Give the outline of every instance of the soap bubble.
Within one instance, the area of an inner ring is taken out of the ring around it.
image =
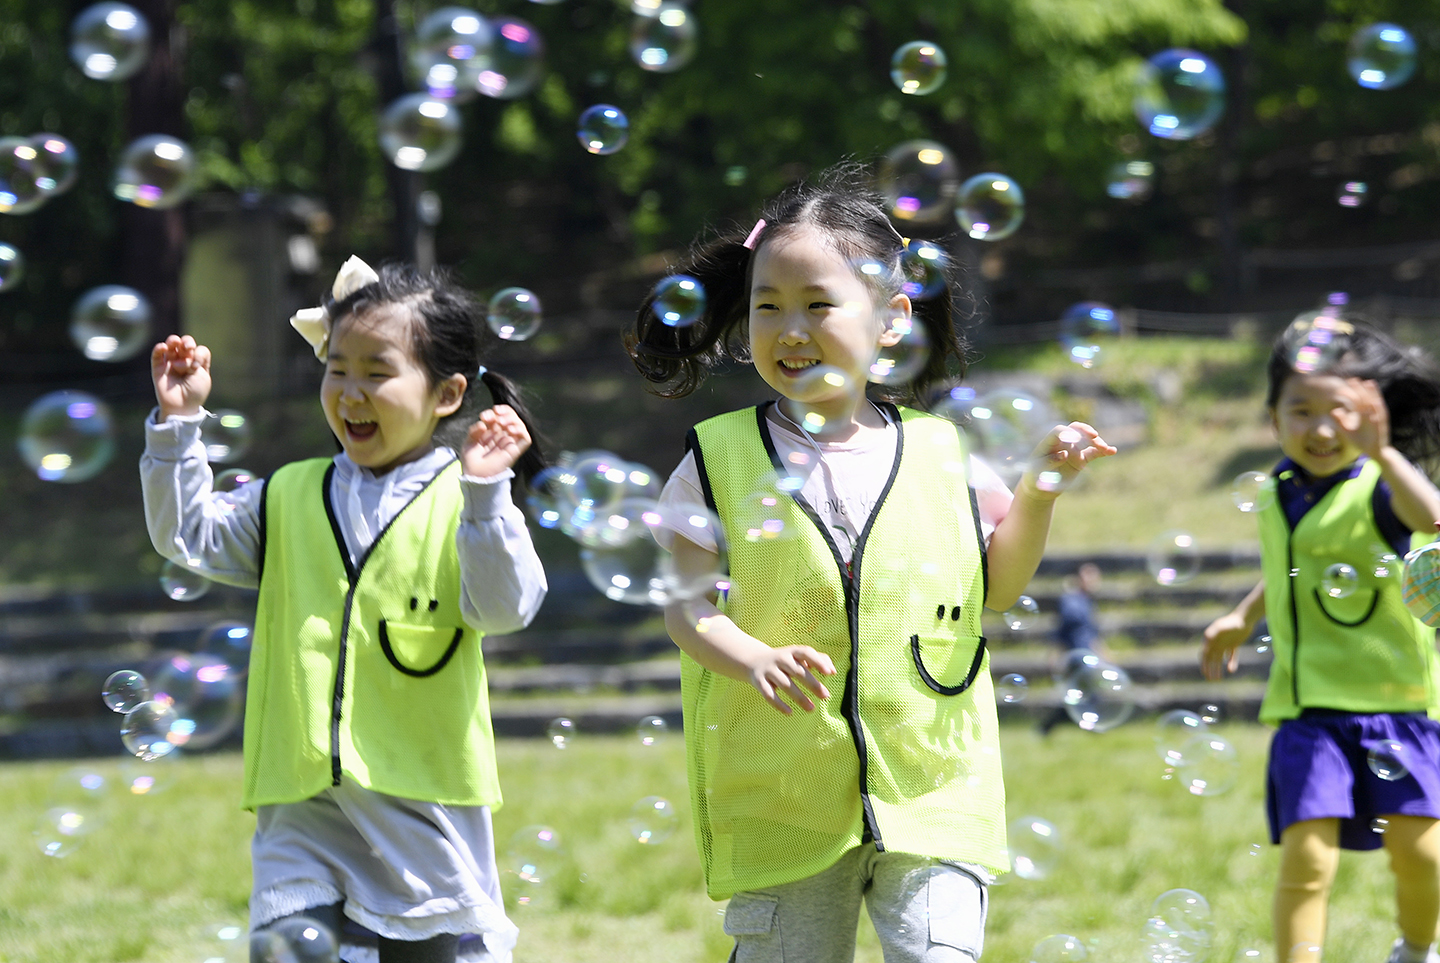
[[[1379,834],[1383,835],[1389,827],[1389,819],[1382,817],[1376,817],[1370,821],[1369,827],[1373,833]]]
[[[247,674],[254,633],[252,626],[245,622],[226,620],[211,625],[202,632],[196,645],[196,652],[206,656],[212,656],[229,667],[229,675],[237,680]]]
[[[1186,750],[1193,746],[1195,737],[1204,733],[1207,725],[1198,714],[1185,709],[1176,709],[1164,713],[1157,719],[1154,737],[1154,742],[1157,753],[1168,766],[1177,767],[1186,762]]]
[[[669,600],[668,586],[661,570],[661,559],[665,551],[656,540],[653,528],[661,528],[662,510],[652,499],[625,499],[617,507],[600,507],[593,522],[584,530],[580,555],[583,570],[593,586],[611,600],[631,604],[665,605]]]
[[[40,815],[32,832],[32,837],[42,853],[53,858],[62,858],[71,854],[81,844],[83,837],[95,831],[103,822],[101,811],[94,805],[75,804],[65,805],[51,804]]]
[[[1354,567],[1345,563],[1336,563],[1327,567],[1322,577],[1321,587],[1324,594],[1333,599],[1340,599],[1347,598],[1355,592],[1359,584],[1359,576]]]
[[[284,917],[254,932],[250,936],[250,960],[254,963],[339,963],[339,949],[335,935],[324,924],[304,915]]]
[[[878,167],[878,185],[886,200],[890,215],[898,221],[925,224],[939,223],[950,211],[958,188],[959,170],[948,149],[936,142],[928,140],[912,140],[897,145],[886,154]]]
[[[574,738],[576,731],[575,723],[567,717],[558,717],[550,722],[547,726],[546,733],[556,748],[562,750],[569,747],[570,740]]]
[[[147,762],[128,758],[122,761],[119,768],[119,776],[116,782],[121,791],[133,796],[146,796],[157,795],[167,790],[173,782],[174,773],[170,769],[170,764],[179,760],[179,753],[170,753],[155,760]]]
[[[1413,75],[1416,65],[1416,44],[1409,32],[1402,27],[1389,23],[1375,23],[1360,29],[1351,38],[1348,49],[1347,68],[1359,85],[1365,88],[1387,90],[1400,86]]]
[[[647,747],[652,746],[668,735],[669,728],[664,718],[656,715],[651,715],[643,718],[637,726],[637,735],[642,745]]]
[[[626,497],[633,497],[657,499],[662,491],[661,477],[654,470],[645,465],[635,462],[628,462],[623,465],[626,475],[626,481],[624,491]]]
[[[1102,353],[1120,333],[1120,325],[1115,310],[1107,305],[1096,302],[1079,302],[1066,309],[1060,317],[1060,342],[1070,360],[1087,369],[1094,367],[1101,359]]]
[[[678,826],[678,815],[672,803],[660,796],[648,796],[638,801],[632,808],[629,823],[630,832],[637,842],[643,845],[658,845],[668,840]]]
[[[1363,206],[1368,198],[1368,184],[1362,181],[1348,181],[1343,183],[1336,189],[1336,199],[1339,206],[1353,208]]]
[[[559,528],[569,521],[577,504],[575,486],[578,481],[571,466],[557,463],[542,470],[531,482],[526,500],[531,516],[540,527],[550,529]]]
[[[207,594],[212,583],[195,569],[200,563],[197,558],[192,565],[181,565],[168,560],[162,567],[159,579],[162,589],[169,598],[175,601],[188,602],[195,601]]]
[[[1303,375],[1330,370],[1339,360],[1350,345],[1349,324],[1333,316],[1333,308],[1301,313],[1290,325],[1283,336],[1287,359],[1293,369]]]
[[[1367,763],[1373,774],[1386,781],[1397,781],[1409,775],[1409,770],[1406,764],[1408,749],[1404,744],[1393,740],[1384,740],[1371,747],[1367,754]]]
[[[566,534],[583,535],[583,527],[598,519],[606,511],[619,505],[628,495],[631,488],[629,462],[610,452],[594,450],[580,453],[572,464],[575,480],[572,491],[574,502],[580,511],[575,512],[571,521],[576,530]]]
[[[1125,722],[1135,710],[1133,688],[1130,678],[1124,669],[1088,654],[1064,678],[1062,699],[1067,713],[1080,728],[1094,732],[1105,732]]]
[[[1039,613],[1039,606],[1032,597],[1021,595],[1009,609],[1002,613],[1002,618],[1009,631],[1018,632],[1030,629],[1034,625]]]
[[[812,406],[813,402],[826,398],[831,398],[853,390],[853,382],[849,375],[838,367],[824,364],[816,364],[794,376],[793,389],[788,396],[794,398],[809,398],[810,402],[800,401],[795,404],[803,413],[796,424],[804,431],[814,434],[822,432],[828,419]]]
[[[115,170],[113,181],[113,193],[116,198],[147,208],[168,209],[177,206],[190,195],[196,184],[197,168],[193,152],[185,143],[164,135],[148,135],[134,141],[124,149]]]
[[[655,315],[666,325],[672,327],[688,327],[703,318],[706,305],[706,296],[704,288],[698,280],[687,275],[678,274],[665,277],[655,286],[652,305]]]
[[[77,179],[79,158],[78,152],[68,139],[58,134],[46,132],[33,135],[28,140],[38,153],[35,164],[38,174],[35,182],[49,196],[56,196],[69,190]]]
[[[83,392],[63,390],[43,395],[28,407],[21,419],[18,446],[23,460],[43,481],[80,482],[95,477],[105,468],[114,452],[112,421],[108,407],[96,397]]]
[[[451,102],[433,97],[426,93],[416,93],[399,97],[386,108],[379,122],[379,143],[383,153],[399,169],[415,171],[435,171],[454,161],[462,146],[462,122],[458,108]]]
[[[917,376],[924,368],[930,357],[930,341],[923,323],[913,317],[894,317],[890,323],[891,330],[897,337],[895,343],[881,346],[869,369],[870,382],[888,385],[905,384]]]
[[[1148,197],[1153,189],[1155,167],[1152,162],[1143,160],[1118,161],[1110,167],[1107,174],[1106,192],[1111,197],[1124,200],[1141,201]]]
[[[1062,842],[1056,826],[1042,818],[1027,815],[1010,823],[1007,834],[1009,854],[1013,871],[1023,879],[1044,879],[1053,870],[1062,850]]]
[[[1440,543],[1430,542],[1412,551],[1405,556],[1401,590],[1403,601],[1413,616],[1430,626],[1440,625]]]
[[[1183,759],[1178,767],[1180,781],[1191,794],[1199,796],[1214,796],[1229,791],[1235,784],[1238,778],[1239,765],[1237,752],[1228,741],[1210,733],[1198,733],[1182,750]]]
[[[197,956],[205,963],[249,963],[250,957],[248,925],[234,923],[216,924],[212,923],[204,928],[198,941]]]
[[[1030,963],[1081,963],[1087,959],[1088,954],[1084,943],[1076,937],[1064,934],[1056,934],[1044,938],[1035,944],[1031,951],[1029,959]]]
[[[25,260],[23,254],[16,248],[0,241],[0,292],[10,290],[16,287],[23,278],[25,273]]]
[[[50,196],[40,183],[44,176],[40,167],[40,152],[26,137],[0,137],[0,212],[15,215],[27,214],[43,206]]]
[[[553,879],[563,855],[560,836],[553,828],[543,825],[532,825],[521,828],[512,835],[503,866],[505,871],[516,876],[521,884],[517,900],[520,905],[533,905],[541,894],[543,884]]]
[[[931,42],[918,40],[907,43],[896,49],[892,57],[890,76],[897,88],[903,93],[914,95],[925,95],[933,92],[943,85],[947,74],[947,58],[943,50]]]
[[[251,437],[251,428],[248,419],[243,413],[230,409],[218,409],[202,421],[200,438],[205,447],[208,461],[215,463],[228,463],[239,459],[247,452]]]
[[[1264,654],[1269,652],[1273,643],[1272,637],[1268,635],[1262,635],[1256,639],[1255,650],[1258,654]]]
[[[496,335],[507,341],[523,341],[533,336],[541,325],[542,311],[540,300],[532,291],[518,287],[507,287],[494,294],[487,304],[487,322]]]
[[[1205,704],[1200,707],[1199,714],[1202,721],[1208,725],[1215,725],[1220,722],[1223,714],[1221,707],[1217,704]]]
[[[120,361],[133,357],[150,343],[151,307],[147,299],[137,291],[123,286],[107,285],[91,289],[78,299],[71,311],[70,335],[73,343],[91,360]]]
[[[1056,416],[1049,405],[1022,391],[1000,387],[976,398],[966,406],[964,397],[956,398],[953,389],[951,403],[943,407],[946,416],[969,417],[959,423],[965,428],[977,454],[1007,482],[1014,484],[1028,467],[1032,453],[1056,423]]]
[[[172,728],[178,719],[175,712],[168,703],[157,701],[147,701],[141,703],[124,715],[120,736],[127,751],[146,762],[173,752],[176,746],[171,740]]]
[[[1142,931],[1146,948],[1142,955],[1150,963],[1201,963],[1208,954],[1213,937],[1213,924],[1208,901],[1197,892],[1187,889],[1174,889],[1160,895],[1152,905],[1149,918]]]
[[[1023,222],[1025,211],[1024,194],[1019,185],[1009,177],[996,173],[980,173],[965,181],[960,187],[956,209],[956,217],[961,227],[972,238],[990,241],[1000,240],[1013,234]]]
[[[617,107],[605,104],[597,104],[586,109],[580,116],[577,123],[577,136],[583,148],[592,154],[603,155],[613,154],[623,148],[628,139],[629,124],[628,117]]]
[[[489,97],[500,99],[515,99],[532,91],[542,76],[544,67],[544,44],[540,35],[530,23],[517,17],[497,16],[489,18],[494,34],[489,67],[480,71],[476,85],[479,92]]]
[[[1150,574],[1159,585],[1168,586],[1181,584],[1195,577],[1200,568],[1200,553],[1194,536],[1187,532],[1173,529],[1158,536],[1149,548],[1147,555],[1147,567]]]
[[[1225,108],[1225,80],[1219,69],[1207,56],[1191,50],[1171,49],[1153,56],[1141,69],[1137,81],[1133,110],[1139,120],[1154,136],[1177,140],[1187,140],[1206,132],[1218,121]]]
[[[141,703],[150,700],[150,691],[146,678],[138,672],[126,669],[117,671],[108,676],[102,688],[102,697],[107,707],[116,713],[127,713]]]
[[[191,749],[204,749],[220,743],[231,733],[240,719],[244,700],[243,673],[233,671],[226,659],[212,653],[196,653],[172,656],[154,675],[151,686],[154,701],[169,707],[175,714],[167,739],[176,746]]]
[[[944,249],[935,242],[921,239],[915,239],[908,242],[901,255],[901,269],[905,279],[901,286],[901,292],[914,301],[935,297],[945,290],[950,261]]]
[[[422,84],[433,98],[461,98],[474,95],[480,71],[489,65],[493,34],[490,24],[479,12],[462,7],[444,7],[426,16],[416,28],[416,39],[410,54],[411,63]]]
[[[116,2],[104,2],[87,7],[72,21],[69,53],[73,62],[90,78],[115,82],[126,80],[139,71],[148,59],[150,48],[150,32],[147,20],[131,6]]]
[[[1024,676],[1017,673],[1007,673],[1001,677],[996,686],[996,691],[1000,701],[1006,704],[1016,704],[1024,701],[1028,693],[1028,681]]]
[[[794,489],[789,484],[790,478],[772,474],[759,482],[746,499],[740,517],[736,520],[735,529],[745,541],[753,543],[769,543],[789,540],[795,537],[801,525],[808,523],[791,496]]]
[[[1265,473],[1253,471],[1239,473],[1234,480],[1232,487],[1232,501],[1242,513],[1258,513],[1273,503],[1273,490],[1265,487],[1268,477]]]
[[[655,72],[672,72],[680,69],[692,60],[698,45],[696,19],[682,2],[662,2],[652,13],[635,17],[631,29],[629,45],[630,55],[642,69]]]
[[[256,474],[247,469],[238,468],[226,470],[214,476],[212,490],[217,493],[232,493],[253,481],[261,480]]]

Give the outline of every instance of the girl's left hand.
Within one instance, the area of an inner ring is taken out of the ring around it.
[[[513,467],[519,458],[531,446],[531,438],[526,427],[513,408],[507,405],[497,405],[482,412],[476,422],[470,426],[460,452],[461,463],[465,474],[482,478],[491,477]]]
[[[1021,484],[1032,496],[1048,500],[1056,498],[1087,465],[1096,459],[1116,454],[1119,450],[1105,441],[1091,425],[1076,421],[1064,426],[1056,426],[1034,451],[1031,468],[1026,472]]]
[[[1343,393],[1344,403],[1333,410],[1336,423],[1349,442],[1372,459],[1379,459],[1381,452],[1391,443],[1388,410],[1378,385],[1375,381],[1356,378],[1346,379],[1346,388]]]

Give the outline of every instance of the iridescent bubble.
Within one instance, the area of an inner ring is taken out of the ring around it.
[[[553,879],[562,858],[562,847],[560,835],[552,828],[544,825],[532,825],[521,828],[512,835],[503,866],[504,870],[518,878],[521,885],[516,900],[521,905],[533,905],[540,896],[544,884]]]
[[[1089,957],[1085,945],[1079,938],[1065,934],[1055,934],[1042,939],[1032,948],[1029,959],[1030,963],[1082,963]]]
[[[840,368],[822,363],[813,365],[795,377],[793,390],[787,395],[794,399],[809,399],[796,401],[796,406],[802,414],[796,425],[804,431],[814,434],[822,432],[828,419],[812,406],[815,402],[853,391],[854,385],[849,375]]]
[[[944,51],[933,42],[916,40],[898,47],[892,56],[890,76],[897,88],[903,93],[914,95],[930,94],[942,86],[946,78],[948,61]]]
[[[1355,592],[1359,585],[1359,575],[1353,566],[1345,563],[1334,563],[1326,568],[1322,577],[1321,590],[1327,597],[1334,599],[1340,599],[1347,598]]]
[[[572,494],[577,509],[567,524],[560,527],[573,537],[581,535],[585,527],[596,521],[603,521],[602,515],[620,504],[630,493],[630,464],[614,453],[595,450],[580,453],[571,466],[575,478]],[[622,534],[627,538],[639,529],[625,529]]]
[[[1196,539],[1189,532],[1173,530],[1161,534],[1152,543],[1147,553],[1147,567],[1150,574],[1159,585],[1168,586],[1181,584],[1195,577],[1200,569],[1200,555]]]
[[[339,947],[334,933],[322,923],[307,916],[299,915],[284,918],[252,933],[250,937],[250,963],[339,963]]]
[[[1013,870],[1017,876],[1026,879],[1043,879],[1049,875],[1057,863],[1062,850],[1062,840],[1055,826],[1043,818],[1028,815],[1010,823],[1007,834],[1010,859]]]
[[[1402,568],[1400,557],[1390,550],[1382,548],[1373,555],[1371,562],[1371,574],[1378,579],[1386,579],[1400,574]]]
[[[1208,725],[1216,725],[1221,721],[1223,714],[1222,708],[1217,704],[1205,704],[1200,707],[1199,714],[1202,721]]]
[[[1017,183],[1007,176],[996,173],[982,173],[969,178],[960,186],[955,212],[958,223],[972,238],[989,241],[1000,240],[1013,234],[1023,222],[1025,211],[1025,201],[1023,191]]]
[[[217,493],[231,493],[254,481],[260,480],[259,476],[247,469],[238,468],[227,470],[215,475],[212,485],[212,490]]]
[[[1241,472],[1234,480],[1231,494],[1233,503],[1242,513],[1259,513],[1273,503],[1273,489],[1267,488],[1268,475],[1255,471]]]
[[[913,301],[933,298],[946,289],[950,260],[944,249],[933,241],[915,239],[908,242],[901,255],[901,269],[904,276],[900,291]]]
[[[161,587],[167,596],[174,601],[187,602],[195,601],[207,594],[212,583],[190,565],[181,565],[168,560],[162,567],[159,579]],[[199,560],[195,560],[195,565],[199,564]]]
[[[28,140],[38,153],[35,164],[38,173],[35,183],[49,196],[56,196],[64,193],[72,187],[78,176],[79,153],[68,139],[58,134],[46,132],[33,135]]]
[[[90,78],[115,82],[126,80],[140,70],[148,59],[150,48],[150,34],[148,22],[136,9],[123,3],[106,2],[92,5],[81,12],[71,24],[69,53],[73,62]]]
[[[611,600],[631,604],[664,606],[669,600],[669,587],[662,569],[662,559],[667,553],[656,540],[656,530],[663,527],[664,510],[652,499],[635,498],[622,500],[618,506],[597,508],[593,522],[578,534],[584,547],[580,553],[582,568],[593,586]]]
[[[912,316],[902,316],[891,319],[887,338],[894,338],[893,343],[882,345],[869,369],[869,381],[876,383],[890,385],[906,384],[920,374],[929,360],[931,351],[930,340],[923,323]]]
[[[1100,362],[1103,352],[1120,335],[1120,324],[1114,308],[1098,302],[1079,302],[1066,309],[1060,317],[1060,342],[1070,360],[1084,368],[1090,369]]]
[[[0,137],[0,213],[19,215],[27,214],[43,206],[50,196],[41,185],[40,151],[24,137]]]
[[[571,719],[564,717],[555,718],[547,725],[546,734],[557,749],[567,749],[576,732],[576,725]]]
[[[1000,678],[996,685],[996,693],[1001,702],[1007,704],[1016,704],[1024,701],[1028,694],[1028,681],[1024,676],[1017,673],[1007,673]]]
[[[624,489],[625,498],[633,497],[658,499],[662,489],[660,476],[652,469],[645,465],[634,462],[630,462],[623,466],[626,473],[626,481]]]
[[[1178,766],[1180,783],[1194,796],[1214,796],[1229,791],[1237,782],[1239,770],[1238,753],[1228,741],[1214,734],[1203,732],[1198,734],[1183,749],[1183,762]]]
[[[492,331],[502,339],[510,341],[523,341],[533,336],[541,326],[542,310],[540,300],[532,291],[518,287],[507,287],[494,294],[487,304],[487,321]]]
[[[244,696],[243,673],[232,670],[228,660],[216,654],[207,652],[172,656],[152,678],[153,701],[169,707],[176,716],[170,725],[168,740],[177,747],[204,749],[220,743],[233,731],[241,716]]]
[[[1188,710],[1176,709],[1164,713],[1157,719],[1154,740],[1157,753],[1168,766],[1177,767],[1187,762],[1186,751],[1193,746],[1194,737],[1206,730],[1206,724],[1199,715]]]
[[[787,477],[773,474],[762,480],[746,498],[735,528],[744,540],[751,543],[771,543],[791,540],[796,536],[803,522],[803,516],[794,501]]]
[[[705,289],[699,281],[687,275],[670,275],[658,282],[654,290],[652,308],[657,317],[666,325],[672,327],[688,327],[703,317],[706,305]]]
[[[136,290],[123,286],[107,285],[91,289],[80,297],[72,308],[70,327],[71,340],[88,359],[101,361],[122,361],[133,357],[150,343],[151,308],[147,299]]]
[[[606,104],[596,104],[582,112],[577,122],[577,136],[583,148],[592,154],[603,155],[613,154],[625,146],[628,139],[629,124],[628,117],[617,107]]]
[[[912,140],[897,145],[886,154],[878,167],[878,185],[886,200],[889,212],[897,221],[930,224],[941,222],[952,209],[959,182],[959,170],[947,148],[936,142],[928,140]]]
[[[1056,423],[1057,417],[1049,405],[1022,391],[1000,387],[976,398],[965,408],[963,399],[951,399],[955,406],[946,408],[947,414],[968,415],[968,421],[960,421],[974,446],[974,451],[1008,483],[1012,484],[1017,481],[1029,465],[1032,454]]]
[[[21,419],[18,446],[23,460],[42,480],[70,483],[84,481],[94,477],[105,468],[114,452],[112,421],[108,407],[96,397],[83,392],[62,390],[44,395],[29,406]]]
[[[1025,631],[1033,627],[1039,615],[1040,611],[1038,604],[1032,597],[1021,595],[1009,609],[1002,613],[1002,619],[1009,630],[1013,632]]]
[[[1130,678],[1124,669],[1094,657],[1081,660],[1063,679],[1062,699],[1066,712],[1081,729],[1093,732],[1105,732],[1125,722],[1135,710],[1134,693]]]
[[[102,688],[102,697],[107,707],[116,713],[127,713],[141,703],[150,700],[150,690],[146,678],[136,670],[117,670],[108,676]]]
[[[1336,308],[1331,307],[1320,310],[1302,313],[1289,326],[1283,336],[1287,359],[1293,369],[1298,373],[1305,374],[1327,371],[1339,361],[1349,346],[1349,325],[1335,316]]]
[[[208,461],[215,463],[228,463],[237,460],[245,454],[251,441],[251,427],[247,417],[243,413],[230,409],[218,409],[202,421],[200,438],[205,447]]]
[[[179,753],[170,753],[157,759],[146,762],[134,759],[127,759],[121,762],[116,783],[121,792],[134,796],[151,796],[160,794],[167,790],[174,782],[174,772],[170,765],[179,759]]]
[[[113,194],[117,198],[145,208],[168,209],[177,206],[188,197],[196,185],[197,168],[193,153],[185,143],[164,135],[149,135],[135,140],[124,149],[117,164],[113,179]]]
[[[0,292],[10,290],[18,286],[25,274],[25,260],[23,254],[16,248],[0,241]]]
[[[1144,958],[1152,963],[1200,963],[1208,955],[1213,937],[1213,924],[1208,901],[1197,892],[1187,889],[1174,889],[1161,894],[1152,905],[1149,918],[1143,928]]]
[[[145,761],[150,761],[174,751],[176,745],[171,740],[172,728],[177,720],[176,712],[168,703],[147,700],[125,714],[120,733],[123,744],[130,753]]]
[[[464,99],[466,95],[474,96],[480,71],[489,66],[493,35],[489,22],[477,11],[459,7],[445,7],[427,15],[417,27],[415,41],[410,53],[411,64],[422,84],[432,97]]]
[[[663,2],[651,13],[636,16],[632,24],[629,45],[630,55],[642,69],[655,72],[671,72],[680,69],[692,60],[698,45],[696,19],[682,2]]]
[[[497,16],[489,18],[494,34],[489,68],[481,70],[476,83],[477,90],[486,96],[499,99],[514,99],[529,93],[539,82],[544,70],[544,44],[540,35],[530,23],[517,17]]]
[[[1177,140],[1191,139],[1213,127],[1223,113],[1225,105],[1225,80],[1218,67],[1207,56],[1191,50],[1171,49],[1156,55],[1141,67],[1137,81],[1133,110],[1139,120],[1154,136]]]
[[[1409,775],[1409,768],[1406,763],[1408,759],[1409,751],[1403,743],[1393,740],[1383,740],[1370,748],[1367,754],[1367,765],[1374,774],[1385,781],[1397,781]]]
[[[1111,197],[1124,200],[1141,201],[1148,197],[1153,189],[1155,168],[1153,162],[1142,160],[1118,161],[1110,167],[1107,174],[1106,193]]]
[[[399,97],[386,108],[379,122],[379,143],[383,153],[399,169],[415,171],[435,171],[454,161],[462,146],[462,122],[458,108],[450,101],[433,97],[426,93],[416,93]]]
[[[652,746],[666,737],[669,732],[669,727],[664,718],[656,715],[651,715],[643,718],[637,726],[637,737],[642,745],[648,747]]]
[[[571,518],[578,503],[575,487],[578,480],[571,466],[559,464],[547,467],[532,480],[526,500],[531,516],[540,527],[550,529],[559,528]]]
[[[1351,38],[1348,49],[1347,67],[1351,75],[1361,87],[1386,90],[1400,86],[1412,76],[1416,67],[1416,44],[1409,32],[1402,27],[1389,23],[1375,23],[1360,29]]]
[[[662,797],[656,796],[648,796],[638,801],[632,808],[628,824],[631,834],[637,842],[643,845],[658,845],[668,840],[678,826],[678,815],[672,803]]]
[[[60,859],[71,854],[81,844],[83,837],[94,831],[104,822],[98,808],[82,805],[50,805],[39,817],[32,832],[32,837],[43,855]]]
[[[1345,181],[1336,190],[1336,200],[1341,207],[1356,208],[1364,205],[1368,197],[1369,190],[1367,182],[1359,181]]]
[[[202,632],[196,644],[196,653],[213,657],[229,667],[229,675],[236,680],[247,674],[254,634],[253,626],[245,622],[226,620],[211,625]]]

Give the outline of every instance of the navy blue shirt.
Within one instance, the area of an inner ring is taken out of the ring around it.
[[[1337,484],[1357,477],[1367,459],[1363,454],[1350,466],[1323,478],[1314,478],[1289,458],[1284,458],[1272,472],[1277,481],[1277,497],[1292,531],[1307,512],[1316,504]],[[1395,516],[1391,503],[1392,491],[1388,484],[1382,479],[1377,482],[1372,499],[1372,513],[1381,534],[1397,555],[1402,556],[1408,552],[1411,530]]]
[[[1059,624],[1057,628],[1057,643],[1066,650],[1092,650],[1099,634],[1095,620],[1093,602],[1089,595],[1078,590],[1064,592],[1059,599]]]

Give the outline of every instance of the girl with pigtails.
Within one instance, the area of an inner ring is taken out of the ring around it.
[[[1116,452],[1092,427],[1078,422],[1050,431],[1014,493],[968,458],[957,426],[913,407],[935,383],[965,364],[947,293],[914,302],[902,292],[902,242],[860,166],[843,165],[770,201],[755,224],[699,244],[679,268],[705,285],[707,310],[692,327],[668,326],[647,300],[625,341],[638,370],[665,397],[686,396],[722,361],[748,362],[780,398],[696,424],[687,437],[687,454],[661,494],[662,505],[705,503],[721,520],[728,545],[729,591],[666,606],[666,627],[681,650],[687,760],[696,835],[710,896],[729,900],[724,927],[735,939],[734,960],[836,963],[853,959],[858,915],[864,901],[889,961],[975,961],[981,954],[988,884],[1008,866],[998,732],[980,609],[1004,609],[1017,599],[1039,565],[1056,497],[1090,461]],[[930,357],[912,383],[866,390],[877,356],[918,324],[929,338]],[[677,536],[670,547],[681,576],[718,569],[720,545]],[[750,524],[757,501],[770,513],[764,526]]]

